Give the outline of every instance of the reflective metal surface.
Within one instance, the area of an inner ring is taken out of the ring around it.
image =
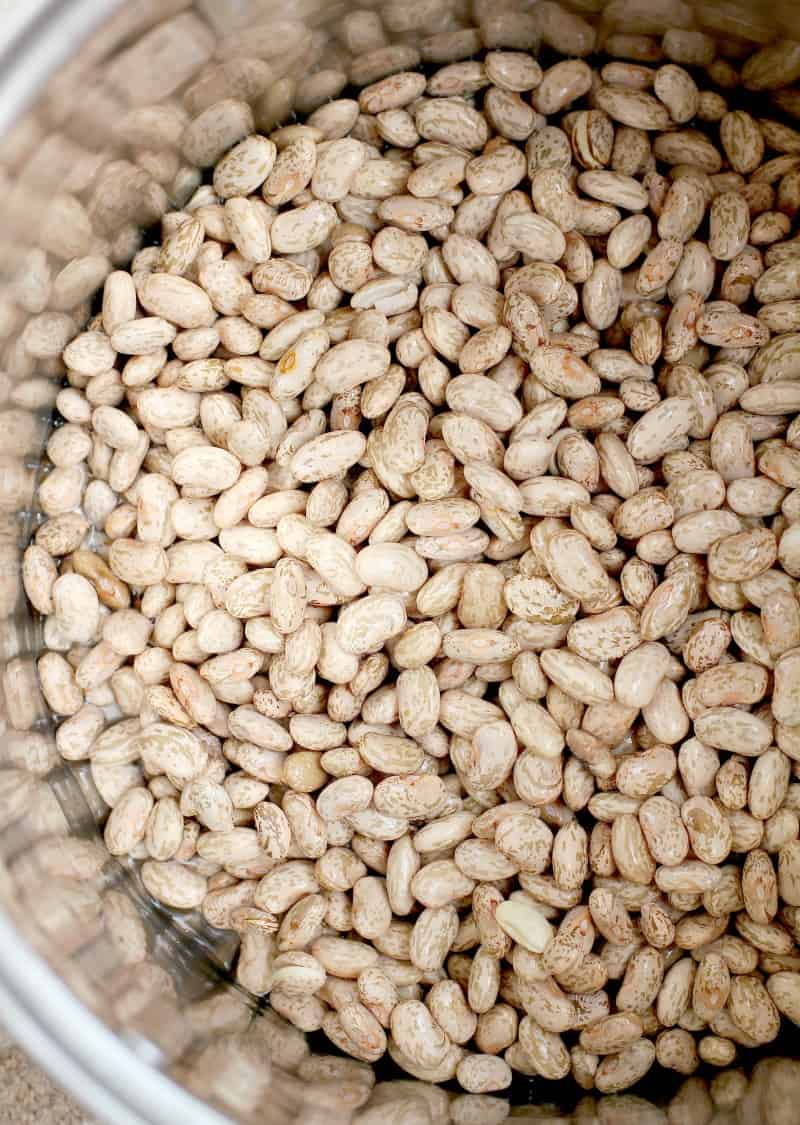
[[[310,1048],[301,1035],[232,986],[228,973],[235,950],[228,935],[210,929],[199,916],[176,919],[154,905],[125,864],[100,856],[89,877],[74,878],[64,838],[93,840],[106,808],[84,763],[61,763],[34,671],[40,636],[20,590],[20,553],[37,521],[35,494],[42,448],[63,370],[60,358],[30,343],[49,315],[86,321],[93,292],[70,292],[63,273],[75,259],[97,258],[99,275],[127,262],[141,245],[142,231],[191,195],[204,173],[186,161],[177,138],[170,150],[151,154],[135,138],[133,111],[162,102],[184,107],[185,120],[224,97],[243,97],[251,103],[256,127],[263,130],[340,94],[365,50],[401,46],[405,68],[431,56],[425,42],[439,32],[477,27],[487,45],[529,48],[539,43],[537,5],[508,0],[398,0],[364,5],[373,15],[374,42],[361,41],[354,12],[343,0],[128,0],[68,0],[44,5],[0,55],[0,596],[0,655],[3,695],[0,705],[0,1009],[16,1037],[99,1117],[117,1125],[248,1122],[352,1120],[338,1084],[307,1080]],[[722,36],[746,53],[800,28],[800,10],[793,1],[759,6],[722,1],[690,5],[681,0],[576,0],[568,4],[596,26],[599,38],[616,31],[659,36],[671,26],[696,27]],[[764,1065],[736,1120],[781,1120],[776,1104],[791,1107],[800,1082],[796,1063]],[[141,918],[142,949],[134,952],[114,940],[113,911],[129,909]],[[513,1094],[533,1103],[553,1096],[533,1081]],[[590,1098],[578,1114],[609,1121],[618,1119]],[[710,1121],[714,1107],[702,1101],[709,1113],[669,1119]],[[31,284],[44,261],[48,284]]]

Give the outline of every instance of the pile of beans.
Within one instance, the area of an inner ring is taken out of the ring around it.
[[[145,889],[159,903],[240,935],[236,979],[286,1020],[367,1064],[387,1053],[408,1074],[480,1094],[504,1090],[515,1071],[613,1094],[637,1082],[655,1062],[689,1076],[702,1061],[722,1068],[800,1018],[800,246],[792,235],[800,205],[800,130],[727,104],[730,72],[751,92],[788,86],[800,73],[797,43],[763,47],[736,68],[701,31],[673,30],[663,37],[664,62],[572,58],[541,65],[530,52],[499,49],[425,73],[399,68],[265,136],[253,131],[249,106],[233,98],[211,104],[186,127],[182,149],[214,174],[161,223],[160,240],[105,277],[101,308],[81,333],[63,312],[32,318],[23,340],[32,355],[62,352],[67,375],[38,498],[43,518],[24,557],[24,590],[44,621],[39,676],[64,760],[87,763],[108,812],[104,841],[111,855],[133,858]],[[582,55],[588,23],[544,2],[554,29]]]

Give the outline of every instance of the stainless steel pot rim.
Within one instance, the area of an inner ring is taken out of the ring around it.
[[[0,1009],[4,1024],[22,1047],[61,1085],[71,1091],[92,1114],[111,1125],[171,1125],[190,1121],[195,1125],[230,1125],[230,1121],[198,1100],[158,1070],[123,1037],[117,1036],[84,1006],[41,956],[24,940],[10,919],[0,911]],[[123,0],[25,0],[23,13],[8,13],[6,34],[0,50],[0,137],[14,125],[43,88],[47,79],[75,53],[77,47],[121,6]]]
[[[46,962],[32,950],[6,916],[0,914],[0,1012],[14,1037],[58,1083],[72,1092],[93,1114],[110,1125],[173,1125],[190,1121],[195,1125],[230,1125],[230,1120],[208,1107],[148,1063],[125,1039],[116,1035],[94,1016],[76,997]]]
[[[2,14],[5,29],[0,40],[0,138],[20,120],[23,113],[44,86],[47,79],[74,55],[76,48],[123,4],[123,0],[20,0],[18,4]]]

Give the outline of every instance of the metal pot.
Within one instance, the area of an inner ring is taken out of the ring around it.
[[[105,806],[85,762],[63,763],[55,749],[52,720],[37,688],[34,662],[42,641],[19,584],[19,556],[36,524],[40,456],[62,370],[58,355],[30,347],[32,325],[48,309],[85,321],[91,310],[91,288],[65,299],[63,271],[74,258],[99,258],[98,273],[128,261],[141,244],[141,231],[187,199],[204,175],[181,155],[179,135],[168,152],[146,153],[141,109],[164,101],[188,104],[187,119],[224,96],[250,99],[256,127],[266,132],[296,110],[305,113],[344,90],[354,58],[393,41],[406,68],[418,65],[418,45],[436,33],[475,26],[489,45],[537,49],[544,6],[521,0],[368,0],[359,13],[338,0],[67,0],[31,0],[8,13],[0,65],[0,357],[0,666],[4,692],[0,720],[0,1014],[17,1040],[97,1117],[117,1125],[223,1125],[227,1122],[350,1121],[350,1111],[340,1085],[314,1079],[303,1037],[234,986],[229,972],[235,945],[198,916],[172,917],[148,899],[130,866],[110,858],[81,880],[66,869],[58,840],[78,836],[90,847]],[[659,37],[672,26],[695,26],[752,50],[798,30],[798,9],[791,0],[761,6],[741,0],[576,0],[571,6],[606,34],[617,31]],[[115,922],[129,915],[140,919],[142,948],[133,951],[116,938]],[[527,1103],[554,1099],[548,1084],[522,1082],[512,1095]],[[61,280],[44,297],[28,282],[44,260]]]

